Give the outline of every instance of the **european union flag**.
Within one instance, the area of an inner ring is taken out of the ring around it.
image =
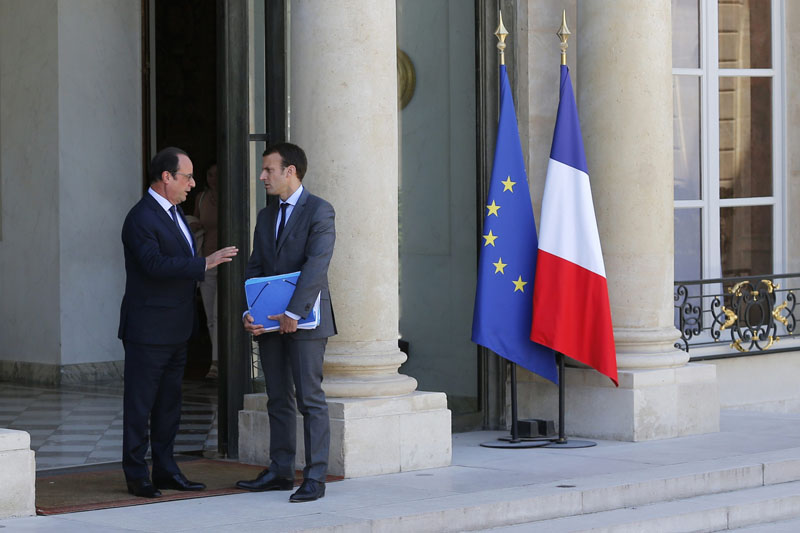
[[[555,383],[558,379],[554,351],[530,340],[534,279],[538,249],[537,235],[512,96],[505,65],[500,65],[500,113],[495,154],[484,220],[472,332],[472,341],[488,348],[503,357]]]

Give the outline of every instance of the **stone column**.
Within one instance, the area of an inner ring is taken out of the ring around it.
[[[351,477],[439,466],[450,464],[450,417],[444,393],[415,392],[417,380],[397,372],[406,357],[398,348],[399,293],[398,288],[398,139],[395,1],[384,0],[293,0],[291,4],[290,140],[306,150],[310,166],[303,183],[310,191],[330,201],[336,210],[337,239],[329,276],[338,335],[330,339],[326,350],[324,386],[329,399],[332,432],[330,473]],[[263,452],[240,448],[240,458],[262,461]],[[259,407],[246,399],[245,409]]]
[[[398,151],[395,4],[389,1],[352,0],[332,2],[317,0],[292,1],[291,20],[291,76],[290,139],[305,149],[309,156],[309,171],[305,182],[310,190],[331,202],[336,210],[337,241],[330,271],[331,289],[339,334],[329,341],[325,363],[325,391],[331,397],[367,397],[403,395],[415,390],[417,381],[396,371],[407,357],[398,349]]]
[[[584,136],[587,161],[591,161],[590,173],[609,286],[619,369],[680,367],[688,361],[688,353],[674,349],[673,344],[680,335],[674,326],[673,305],[674,262],[673,255],[673,178],[671,46],[670,0],[643,3],[633,0],[623,0],[607,5],[596,2],[578,2],[577,66],[579,112]]]
[[[673,347],[680,335],[673,322],[673,125],[671,63],[671,21],[670,0],[619,0],[614,2],[586,1],[577,3],[577,30],[570,50],[577,55],[576,93],[608,281],[620,379],[618,390],[589,370],[572,370],[566,382],[573,415],[568,429],[592,436],[628,440],[656,439],[718,430],[719,414],[715,368],[711,365],[687,365],[688,354]]]

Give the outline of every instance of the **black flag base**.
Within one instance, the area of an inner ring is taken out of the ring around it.
[[[511,374],[510,378],[511,390],[511,435],[507,437],[501,437],[494,441],[485,442],[480,444],[481,447],[515,449],[530,448],[574,449],[597,446],[596,442],[584,440],[568,440],[565,435],[565,356],[559,352],[555,352],[558,360],[559,376],[559,433],[557,437],[519,437],[520,422],[517,414],[516,365],[511,362]]]
[[[552,448],[570,449],[575,448],[584,448],[596,446],[596,442],[581,440],[568,440],[565,435],[565,358],[564,354],[560,352],[556,352],[556,356],[558,361],[559,377],[559,382],[558,386],[559,392],[559,433],[558,437],[549,439],[549,443],[543,447]]]
[[[511,437],[501,437],[494,441],[490,441],[485,443],[481,443],[480,446],[492,448],[542,448],[565,449],[570,449],[594,447],[598,444],[593,441],[573,439],[558,437],[517,438],[516,440]]]
[[[506,437],[500,437],[494,441],[488,441],[480,444],[480,446],[490,448],[520,449],[527,448],[535,448],[547,446],[551,442],[545,440],[526,438],[515,438],[511,435]]]
[[[543,447],[550,443],[539,439],[525,438],[519,437],[519,426],[517,413],[516,388],[516,365],[511,362],[511,411],[512,409],[511,436],[501,437],[494,441],[488,441],[479,445],[483,447],[494,448],[517,449]]]
[[[576,439],[572,440],[564,439],[562,442],[561,439],[552,439],[543,446],[541,447],[550,448],[561,449],[584,448],[593,447],[597,445],[597,443],[592,441],[582,440],[578,440]]]

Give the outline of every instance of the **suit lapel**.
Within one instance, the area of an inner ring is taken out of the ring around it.
[[[276,252],[276,241],[275,237],[276,231],[276,221],[279,203],[279,198],[278,201],[271,202],[267,207],[267,228],[266,235],[264,235],[265,245],[263,249],[268,251],[273,257]]]
[[[192,256],[191,250],[182,232],[171,217],[149,193],[145,193],[145,198],[149,200],[149,205],[155,212],[158,219],[165,225],[166,225],[178,241],[187,255]],[[181,217],[183,217],[182,211],[179,207],[178,210],[181,214]]]
[[[280,252],[281,246],[285,243],[287,236],[297,223],[305,207],[309,195],[308,190],[304,187],[303,191],[300,196],[296,204],[292,210],[292,212],[285,226],[280,239],[277,243],[276,251]]]

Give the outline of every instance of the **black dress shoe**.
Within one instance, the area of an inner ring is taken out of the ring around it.
[[[141,479],[137,480],[133,480],[127,481],[128,492],[138,497],[156,498],[161,496],[161,492],[151,483],[149,479]]]
[[[325,483],[311,479],[305,479],[299,488],[290,498],[290,502],[304,502],[313,501],[324,497],[325,493]]]
[[[199,482],[195,482],[188,480],[182,473],[178,473],[168,478],[154,478],[154,484],[157,489],[167,489],[183,491],[200,491],[206,489],[206,484]]]
[[[248,481],[246,480],[238,481],[235,485],[239,488],[256,492],[278,490],[292,490],[294,485],[294,479],[284,478],[272,473],[268,470],[264,470],[258,475],[256,479]]]

